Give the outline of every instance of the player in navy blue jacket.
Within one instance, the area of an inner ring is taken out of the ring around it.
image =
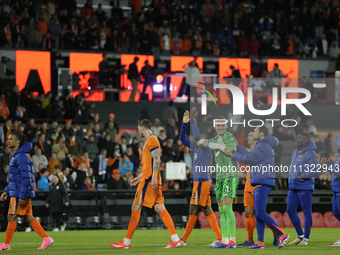
[[[329,163],[328,170],[332,172],[332,183],[333,199],[332,210],[333,208],[333,213],[337,220],[340,222],[340,139],[337,144],[337,150],[339,153],[334,163],[335,164],[330,164],[328,159],[324,158],[320,161],[322,165]],[[340,238],[339,240],[329,246],[340,246]]]
[[[272,136],[268,136],[268,129],[264,126],[258,127],[254,130],[254,138],[257,142],[253,150],[249,151],[245,149],[241,146],[237,144],[237,151],[228,150],[227,153],[230,153],[235,160],[251,166],[250,171],[251,185],[254,186],[254,205],[256,220],[256,224],[258,236],[258,242],[249,247],[251,249],[264,249],[264,238],[265,226],[266,224],[280,236],[278,249],[281,249],[285,244],[289,238],[289,235],[284,232],[275,221],[266,211],[267,199],[270,191],[275,184],[275,173],[273,168],[275,157],[274,150],[278,145],[279,143],[276,137]]]
[[[291,221],[295,228],[298,236],[290,245],[309,245],[309,237],[312,224],[312,193],[314,190],[314,177],[319,174],[320,166],[315,152],[316,146],[310,139],[309,135],[303,131],[297,136],[296,141],[297,148],[293,152],[291,160],[291,166],[288,178],[288,184],[289,190],[287,200],[287,209],[286,209]],[[300,218],[297,212],[297,209],[300,204],[305,217],[304,227],[305,225],[305,232],[303,232]]]
[[[0,250],[10,250],[10,243],[17,226],[17,217],[20,216],[43,238],[43,244],[37,249],[45,249],[54,242],[52,238],[48,236],[37,220],[32,215],[32,206],[31,199],[35,196],[34,187],[35,187],[34,180],[34,172],[31,159],[28,154],[32,149],[32,145],[22,133],[18,131],[13,131],[9,137],[6,145],[11,149],[12,153],[10,157],[10,162],[8,176],[9,184],[1,195],[0,200],[3,201],[10,197],[10,204],[8,212],[8,224],[5,236],[5,240],[3,244],[0,244]]]
[[[184,235],[181,239],[182,241],[182,245],[186,245],[188,238],[196,223],[199,211],[202,209],[216,235],[216,240],[211,245],[213,246],[222,241],[222,235],[217,222],[216,217],[212,210],[210,194],[209,190],[211,185],[209,169],[213,150],[208,147],[198,147],[196,143],[198,141],[202,139],[199,131],[195,123],[196,109],[194,106],[191,110],[189,116],[189,111],[184,112],[183,123],[180,135],[180,139],[185,146],[187,146],[194,151],[193,174],[194,182],[189,212],[189,218]],[[192,133],[196,142],[191,141],[186,136],[186,132],[189,122],[190,122]],[[202,134],[203,138],[206,137]]]

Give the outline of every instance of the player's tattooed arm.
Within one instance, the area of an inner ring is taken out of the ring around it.
[[[152,189],[155,190],[157,189],[159,184],[158,183],[158,178],[160,162],[160,157],[159,148],[155,148],[151,153],[153,160],[153,168],[152,183]]]

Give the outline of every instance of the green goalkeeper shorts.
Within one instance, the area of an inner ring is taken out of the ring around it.
[[[236,198],[236,193],[239,182],[239,178],[226,178],[224,179],[217,179],[216,182],[216,196],[217,202],[222,202],[224,198]]]

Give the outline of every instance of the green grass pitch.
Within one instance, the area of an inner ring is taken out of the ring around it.
[[[214,232],[210,229],[194,229],[189,238],[187,246],[173,249],[162,249],[169,243],[170,235],[166,229],[156,230],[136,230],[132,240],[131,248],[127,250],[114,249],[108,244],[111,242],[117,242],[119,238],[124,238],[127,230],[87,230],[79,231],[47,232],[56,242],[46,250],[36,250],[41,244],[41,238],[35,233],[16,232],[12,240],[10,251],[0,251],[3,254],[62,254],[64,255],[77,254],[81,255],[86,254],[101,254],[183,254],[187,255],[202,254],[224,254],[227,252],[231,254],[288,254],[308,255],[317,254],[340,254],[340,247],[331,247],[328,245],[339,239],[339,229],[333,228],[316,228],[312,229],[310,241],[310,246],[291,246],[287,245],[279,251],[276,247],[271,246],[273,239],[272,232],[266,227],[265,240],[266,249],[262,250],[249,250],[244,247],[240,247],[234,250],[216,249],[211,249],[206,245],[212,242],[215,238]],[[245,229],[237,229],[237,243],[242,242],[246,240],[247,233]],[[291,235],[290,242],[296,238],[296,233],[294,229],[284,229]],[[177,231],[180,237],[184,234],[184,229],[178,229]],[[4,237],[3,231],[0,235],[2,241]]]

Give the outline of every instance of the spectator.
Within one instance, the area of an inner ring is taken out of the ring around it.
[[[201,13],[202,17],[207,18],[211,19],[210,18],[214,17],[215,8],[213,4],[211,4],[210,0],[206,0],[206,3],[202,6],[201,11]]]
[[[189,169],[192,169],[193,165],[192,162],[193,164],[192,159],[192,155],[190,153],[190,148],[186,146],[184,147],[183,156],[182,155],[183,159],[182,160],[186,163],[186,167]]]
[[[42,152],[42,154],[46,156],[46,158],[50,158],[51,156],[51,149],[50,145],[46,143],[45,138],[45,133],[41,132],[40,133],[38,136],[38,140],[36,144],[37,145],[39,146]]]
[[[292,38],[291,34],[290,36],[289,34],[287,41],[287,48],[286,55],[289,56],[293,56],[294,54],[294,44]]]
[[[119,170],[122,175],[124,175],[128,176],[128,175],[132,174],[133,168],[133,164],[130,160],[128,155],[126,154],[124,154],[123,159],[119,164]]]
[[[116,148],[118,147],[120,151],[120,154],[123,155],[127,152],[127,138],[124,136],[122,136],[121,139],[121,143],[116,146]]]
[[[339,57],[340,55],[340,49],[339,49],[337,41],[333,41],[329,49],[329,54],[328,54],[331,59],[335,59]]]
[[[83,151],[82,155],[76,159],[73,165],[73,168],[77,169],[81,161],[82,162],[84,163],[84,169],[86,170],[90,168],[90,164],[89,153],[88,151]]]
[[[109,181],[108,188],[108,189],[113,190],[128,189],[127,183],[125,181],[121,176],[119,169],[114,169],[112,173],[112,175]]]
[[[65,165],[65,160],[67,153],[68,155],[68,150],[65,143],[65,139],[64,137],[59,135],[57,139],[55,144],[54,144],[52,148],[52,152],[56,153],[57,159],[62,162],[63,165]]]
[[[89,177],[91,181],[91,183],[95,186],[97,186],[98,180],[97,182],[98,176],[95,176],[94,173],[93,168],[89,168],[88,171],[87,177]]]
[[[54,168],[54,174],[50,174],[48,178],[50,182],[51,181],[52,183],[53,177],[54,176],[59,176],[63,182],[66,182],[66,178],[63,173],[62,170],[62,166],[60,165],[56,165]]]
[[[92,0],[87,0],[87,1],[83,7],[82,6],[81,12],[80,14],[83,19],[84,19],[88,14],[90,18],[92,18],[93,12],[92,4]]]
[[[175,129],[176,128],[175,124],[175,120],[173,119],[169,119],[168,121],[168,125],[166,127],[166,134],[167,138],[171,138],[174,142],[176,140],[176,136]]]
[[[319,55],[320,55],[324,57],[326,57],[328,54],[328,43],[326,39],[326,35],[324,34],[321,35],[323,36],[319,39],[318,43],[317,47],[318,45],[318,49]]]
[[[317,56],[318,48],[314,42],[313,38],[312,40],[311,38],[309,42],[305,47],[307,56],[311,58],[316,58]]]
[[[160,130],[165,129],[159,124],[161,124],[159,119],[158,118],[154,119],[153,124],[153,126],[151,128],[153,134],[157,137],[159,136]]]
[[[45,155],[42,155],[42,152],[40,148],[38,147],[35,151],[35,155],[32,156],[32,160],[33,166],[40,164],[40,163],[44,165],[44,167],[47,167],[48,165],[48,161]],[[37,171],[37,169],[33,169],[36,171]]]
[[[65,139],[69,139],[70,137],[74,136],[74,131],[72,127],[71,128],[72,123],[72,120],[70,119],[66,119],[65,121],[65,125],[63,129],[62,128],[62,132],[65,137]]]
[[[105,128],[105,132],[109,135],[110,135],[111,138],[114,138],[117,134],[118,136],[118,130],[114,127],[114,123],[115,122],[112,121],[108,122],[108,125],[106,129]]]
[[[49,172],[50,174],[54,174],[54,170],[56,165],[58,165],[62,166],[62,163],[58,160],[55,152],[53,152],[49,160],[48,161],[48,166]]]
[[[259,54],[260,45],[257,39],[256,40],[256,36],[257,35],[253,34],[252,33],[251,40],[249,40],[249,55],[252,56],[258,56]]]
[[[333,133],[329,132],[325,140],[324,141],[325,153],[325,157],[328,158],[329,158],[332,152],[332,134]]]
[[[98,188],[91,183],[91,179],[90,177],[86,177],[84,182],[82,186],[80,186],[79,190],[85,190],[92,191],[97,189]]]
[[[195,30],[195,32],[193,38],[193,55],[201,55],[203,46],[203,40],[200,34],[200,31],[199,30]]]
[[[93,135],[95,138],[95,142],[97,145],[99,138],[100,137],[101,137],[100,127],[98,123],[96,124],[95,124],[92,131]]]
[[[131,82],[132,86],[132,90],[131,95],[129,99],[129,101],[133,101],[135,100],[135,96],[137,92],[137,81],[140,80],[140,77],[137,66],[137,63],[139,59],[140,58],[136,57],[134,58],[134,62],[129,65],[128,78]]]
[[[55,220],[55,227],[52,231],[64,231],[66,227],[66,223],[63,222],[61,218],[64,211],[64,206],[69,206],[69,200],[67,192],[62,180],[57,176],[53,176],[52,183],[50,187],[50,193],[46,201],[46,208],[49,208],[51,214],[53,219]]]
[[[0,157],[0,168],[2,168],[6,165],[9,165],[10,161],[10,156],[11,152],[9,148],[6,146],[5,145],[3,153]]]
[[[296,136],[303,132],[303,128],[301,124],[301,117],[299,116],[296,117],[296,122],[297,124],[294,128],[294,129]]]
[[[314,121],[311,119],[310,118],[307,122],[307,128],[305,132],[308,133],[314,133],[312,134],[317,135],[317,130],[314,124]]]
[[[106,171],[108,164],[107,152],[106,149],[102,149],[100,152],[100,153],[95,159],[93,163],[94,169],[94,175],[98,177],[98,183],[105,183],[106,181]]]
[[[110,135],[106,133],[105,138],[103,138],[101,137],[98,142],[98,150],[101,151],[102,149],[106,149],[107,153],[108,158],[109,157],[113,156],[113,152],[115,145],[111,140],[112,140]]]
[[[241,33],[237,40],[237,45],[240,56],[240,57],[244,57],[248,56],[249,44],[249,43],[245,35],[245,32],[243,31],[241,31]]]
[[[166,162],[171,161],[173,162],[176,161],[176,154],[175,150],[173,146],[173,139],[171,138],[167,138],[166,143],[166,145],[163,149],[162,162]]]
[[[8,173],[9,165],[7,164],[5,165],[0,166],[0,190],[4,190],[8,185]]]
[[[10,114],[8,106],[5,100],[5,96],[3,95],[1,95],[0,98],[0,120],[3,119],[7,119]]]
[[[4,45],[4,47],[9,48],[13,47],[12,32],[11,33],[10,23],[8,23],[4,26],[4,30],[5,40],[6,38]]]
[[[133,168],[132,172],[135,177],[135,175],[139,166],[139,160],[136,155],[133,154],[133,151],[131,146],[129,146],[128,145],[126,154],[128,155],[129,159],[132,163],[133,164]]]
[[[79,189],[84,183],[85,179],[87,176],[87,170],[85,168],[84,162],[80,161],[82,162],[79,162],[78,168],[74,170],[72,174],[72,178],[74,179],[76,188]]]
[[[69,137],[67,141],[68,141],[67,147],[68,151],[69,154],[73,155],[82,151],[82,146],[80,140],[74,135],[70,137]]]
[[[182,45],[181,50],[182,48],[181,53],[184,54],[189,54],[191,52],[192,46],[191,40],[189,39],[189,35],[185,35],[181,42]]]
[[[324,143],[323,145],[322,141],[319,140],[319,136],[317,135],[315,135],[315,140],[316,148],[315,152],[322,157],[324,156],[325,150]]]
[[[113,122],[114,123],[114,127],[117,131],[118,134],[119,132],[119,126],[115,121],[115,114],[111,113],[110,113],[108,117],[108,120],[105,125],[104,128],[105,130],[108,126],[109,122]]]
[[[75,190],[75,184],[74,180],[70,174],[70,168],[66,167],[63,172],[65,177],[66,177],[66,180],[65,185],[67,185],[68,186],[70,190]]]
[[[131,5],[131,6],[133,10],[136,15],[140,13],[142,9],[142,1],[140,0],[132,0]]]
[[[77,122],[75,126],[75,131],[76,139],[80,139],[78,140],[83,141],[84,136],[84,132],[83,131],[81,122]]]
[[[92,134],[89,138],[89,142],[87,143],[85,147],[86,151],[88,151],[89,155],[90,162],[94,162],[93,161],[99,152],[98,148],[95,142],[95,138]]]
[[[47,21],[46,21],[43,13],[40,13],[39,16],[39,20],[38,18],[37,22],[39,26],[43,36],[45,36],[46,35],[48,30]]]
[[[166,141],[167,138],[164,127],[163,129],[160,130],[159,136],[157,136],[158,139],[161,145],[161,146],[165,146],[163,145]]]
[[[175,54],[179,54],[183,51],[182,48],[182,40],[179,36],[179,32],[176,32],[174,36],[170,40],[170,46],[171,52]],[[155,53],[160,53],[158,52],[152,52]]]
[[[174,119],[177,124],[178,120],[178,116],[177,109],[172,105],[174,104],[173,100],[170,100],[168,104],[168,107],[164,109],[163,114],[163,123],[168,123],[169,121],[169,119]]]
[[[93,117],[93,121],[90,122],[90,124],[94,126],[95,124],[99,124],[100,130],[101,132],[104,131],[104,127],[103,123],[100,122],[100,117],[99,113],[95,113]]]
[[[40,173],[41,177],[40,178],[37,182],[37,190],[49,191],[49,189],[50,187],[48,178],[49,174],[49,170],[47,168],[43,168]]]

